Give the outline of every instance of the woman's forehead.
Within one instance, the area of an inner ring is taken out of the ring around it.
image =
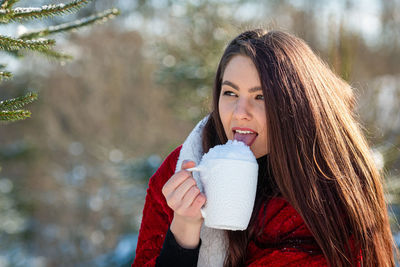
[[[235,86],[240,87],[245,86],[247,89],[255,87],[260,87],[260,81],[258,73],[256,67],[250,58],[246,56],[238,55],[232,58],[228,63],[224,71],[222,78],[222,84],[226,84],[236,89]]]

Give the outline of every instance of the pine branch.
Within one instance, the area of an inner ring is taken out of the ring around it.
[[[56,51],[52,49],[44,49],[40,50],[32,51],[40,53],[45,56],[49,59],[53,59],[63,61],[72,60],[73,58],[72,56]],[[25,55],[25,51],[21,50],[12,50],[8,51],[4,51],[8,54],[16,58],[23,58]]]
[[[26,110],[16,110],[14,111],[0,111],[0,121],[16,121],[25,119],[31,116],[31,112],[30,112]]]
[[[40,7],[17,8],[13,9],[0,9],[0,21],[4,22],[24,20],[25,19],[31,19],[51,17],[68,13],[74,12],[78,10],[84,5],[92,0],[75,0],[70,3],[66,4],[47,5]]]
[[[0,81],[2,80],[6,80],[11,78],[12,76],[12,74],[11,73],[6,71],[7,72],[4,72],[0,71]]]
[[[43,50],[47,50],[56,43],[54,42],[56,41],[49,39],[51,40],[28,40],[16,39],[11,37],[0,35],[0,50],[14,50],[27,49],[39,51]]]
[[[0,1],[0,8],[3,9],[11,8],[15,3],[19,1],[20,0],[4,0]]]
[[[3,112],[11,111],[15,111],[21,108],[25,105],[30,103],[37,99],[38,95],[37,93],[32,92],[28,92],[25,96],[21,96],[16,98],[5,100],[0,102],[0,111]]]
[[[84,18],[72,22],[64,23],[59,25],[53,26],[48,27],[48,28],[36,31],[26,33],[19,36],[19,38],[24,39],[32,39],[47,36],[51,34],[73,30],[98,22],[104,22],[108,20],[113,18],[114,16],[119,15],[119,10],[114,8],[115,9],[110,9],[100,13]]]
[[[38,51],[49,58],[58,60],[62,61],[71,60],[73,59],[73,57],[67,54],[61,53],[57,51],[50,49],[46,50]]]

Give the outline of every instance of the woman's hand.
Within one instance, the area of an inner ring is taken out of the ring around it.
[[[170,227],[170,229],[178,243],[183,247],[188,248],[193,248],[198,245],[200,237],[200,231],[203,220],[200,211],[200,209],[204,204],[206,200],[205,195],[201,193],[195,181],[190,172],[184,169],[190,168],[195,166],[194,161],[184,161],[179,172],[175,173],[167,182],[163,187],[162,192],[166,199],[168,205],[174,212],[174,217]]]

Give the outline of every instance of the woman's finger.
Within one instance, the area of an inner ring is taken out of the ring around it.
[[[178,208],[182,206],[189,206],[184,203],[183,200],[184,195],[190,190],[190,188],[196,185],[196,181],[191,177],[189,177],[180,185],[169,195],[167,197],[167,202],[170,207],[173,207]]]
[[[190,172],[185,170],[185,169],[194,167],[196,166],[195,162],[187,160],[184,160],[181,166],[182,170],[176,173],[172,176],[171,177],[162,188],[162,192],[165,197],[176,189],[187,177],[191,176]]]
[[[183,203],[183,207],[186,208],[190,207],[192,204],[194,200],[200,193],[200,192],[199,188],[195,185],[190,188],[189,189],[183,197],[182,201]]]
[[[195,210],[200,210],[200,209],[206,202],[206,197],[203,193],[199,193],[192,203],[192,205],[188,208],[191,208]]]
[[[191,176],[191,173],[189,171],[181,170],[173,175],[165,184],[162,189],[162,192],[165,197],[175,190],[181,184],[189,177]]]
[[[193,161],[188,160],[184,160],[182,163],[181,168],[182,170],[194,167],[196,166],[196,163]]]

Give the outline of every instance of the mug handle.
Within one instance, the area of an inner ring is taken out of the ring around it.
[[[186,170],[191,172],[195,171],[200,172],[201,170],[202,169],[198,166],[194,167],[186,169]],[[203,218],[206,218],[206,213],[204,208],[201,208],[200,211],[201,213]]]
[[[184,169],[191,172],[195,171],[199,172],[202,170],[200,168],[196,166],[197,167],[194,167],[186,169]]]

